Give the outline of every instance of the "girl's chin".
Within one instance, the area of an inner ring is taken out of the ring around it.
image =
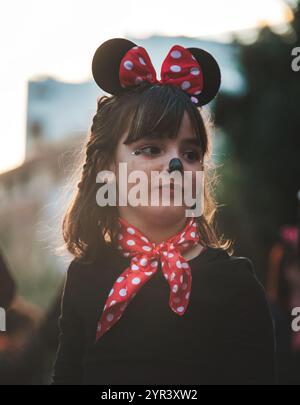
[[[139,212],[144,218],[151,219],[151,221],[160,224],[168,224],[173,223],[179,221],[186,216],[186,211],[187,207],[183,206],[141,206],[139,207],[135,207],[135,213]]]

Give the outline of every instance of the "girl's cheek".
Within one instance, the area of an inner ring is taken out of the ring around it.
[[[185,184],[183,181],[185,192],[189,192],[187,193],[192,196],[194,200],[198,194],[201,193],[201,185],[204,178],[203,175],[203,168],[201,164],[201,163],[193,165],[188,164],[183,170],[188,171],[192,173],[192,177],[188,176],[187,177]],[[197,174],[198,171],[198,176]]]

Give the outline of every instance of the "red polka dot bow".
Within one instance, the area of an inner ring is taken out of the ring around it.
[[[150,83],[172,84],[179,87],[191,96],[191,101],[197,104],[198,100],[195,96],[200,94],[203,89],[203,74],[200,66],[196,59],[189,50],[179,45],[174,45],[170,50],[163,62],[161,69],[161,80],[157,79],[155,70],[148,54],[144,47],[136,46],[130,49],[123,58],[120,65],[119,76],[120,82],[122,87],[129,87],[146,81]]]
[[[164,60],[161,66],[161,80],[157,79],[155,70],[148,54],[145,48],[125,38],[112,38],[103,42],[95,51],[92,61],[92,75],[97,85],[105,92],[118,96],[123,94],[140,84],[150,84],[144,88],[147,88],[157,84],[163,85],[176,86],[185,92],[196,106],[203,106],[210,102],[217,94],[219,90],[221,82],[221,72],[218,63],[212,54],[205,50],[197,47],[184,47],[177,44],[172,46]]]
[[[192,278],[190,266],[181,254],[199,241],[200,236],[197,229],[197,225],[194,218],[190,219],[183,230],[174,236],[159,244],[152,243],[136,228],[123,219],[119,218],[118,248],[124,257],[131,257],[130,267],[124,270],[122,274],[118,277],[109,293],[100,319],[97,326],[96,341],[120,319],[125,309],[129,303],[134,297],[142,286],[154,276],[158,268],[159,259],[161,262],[162,272],[170,287],[169,304],[173,312],[179,315],[183,315],[187,309],[191,290]]]

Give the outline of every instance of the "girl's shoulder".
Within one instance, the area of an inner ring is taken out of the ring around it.
[[[205,285],[208,291],[214,291],[221,301],[239,297],[239,301],[252,302],[256,300],[262,302],[267,300],[264,286],[258,277],[255,268],[251,259],[244,256],[231,255],[222,248],[208,247],[205,251],[196,258],[192,260],[193,280],[195,283]]]
[[[247,274],[254,275],[256,274],[254,268],[252,260],[250,258],[243,256],[230,255],[225,249],[221,248],[208,246],[200,254],[200,255],[190,261],[192,265],[198,263],[202,265],[207,265],[221,271],[225,268],[234,271],[232,272],[242,271],[246,271]]]
[[[90,258],[83,257],[79,258],[75,257],[71,260],[67,269],[67,275],[69,278],[83,281],[90,277],[94,277],[103,274],[108,273],[121,266],[124,265],[124,258],[118,255],[113,248],[109,246],[105,246],[98,249],[100,250]]]

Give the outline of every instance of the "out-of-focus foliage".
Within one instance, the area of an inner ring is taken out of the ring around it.
[[[283,35],[276,34],[268,27],[262,28],[256,42],[250,45],[239,44],[241,55],[241,64],[247,85],[247,92],[239,97],[221,93],[216,101],[215,121],[225,133],[227,141],[220,174],[223,185],[219,197],[226,207],[222,212],[221,219],[237,241],[236,247],[238,252],[252,257],[257,264],[258,272],[266,273],[266,259],[269,248],[278,236],[279,227],[286,223],[293,224],[297,219],[297,207],[296,194],[300,184],[300,72],[292,71],[292,49],[300,45],[300,8],[298,4],[290,31]]]

